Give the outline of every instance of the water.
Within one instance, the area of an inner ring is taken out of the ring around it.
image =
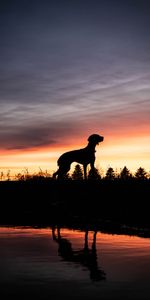
[[[38,229],[34,228],[12,228],[0,227],[0,299],[26,299],[30,297],[37,299],[129,299],[150,299],[150,239],[147,239],[134,236],[116,235],[106,234],[99,232],[95,233],[91,232],[86,233],[81,231],[65,229],[57,229],[53,230],[49,228]]]

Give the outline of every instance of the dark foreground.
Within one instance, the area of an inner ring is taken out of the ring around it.
[[[28,181],[22,182],[20,181],[0,182],[0,203],[1,207],[0,212],[0,225],[18,225],[43,226],[49,226],[58,225],[70,228],[76,228],[85,229],[87,226],[89,230],[102,230],[108,232],[112,232],[143,235],[144,236],[150,237],[150,224],[149,211],[150,189],[150,181],[105,181],[69,181],[38,180],[34,181]]]

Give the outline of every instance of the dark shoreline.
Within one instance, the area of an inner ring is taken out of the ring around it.
[[[58,181],[46,179],[44,180],[18,181],[15,182],[11,181],[0,182],[1,205],[0,208],[0,226],[34,226],[38,227],[53,226],[58,226],[84,230],[96,230],[113,233],[135,235],[146,237],[150,237],[150,223],[149,210],[150,188],[150,181],[106,181],[102,180],[98,181]]]

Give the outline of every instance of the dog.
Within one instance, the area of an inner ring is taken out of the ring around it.
[[[53,174],[53,178],[62,179],[65,177],[65,176],[69,171],[73,162],[76,162],[83,165],[84,175],[84,179],[87,179],[87,167],[89,163],[92,171],[93,170],[95,169],[94,165],[95,161],[95,149],[96,145],[97,145],[104,140],[104,137],[97,134],[93,134],[88,137],[88,145],[84,148],[67,152],[63,153],[59,158],[57,162],[57,163],[59,167],[57,171]]]

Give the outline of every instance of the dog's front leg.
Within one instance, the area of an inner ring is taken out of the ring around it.
[[[94,165],[95,161],[96,160],[92,160],[90,164],[91,170],[94,171],[95,167]]]

